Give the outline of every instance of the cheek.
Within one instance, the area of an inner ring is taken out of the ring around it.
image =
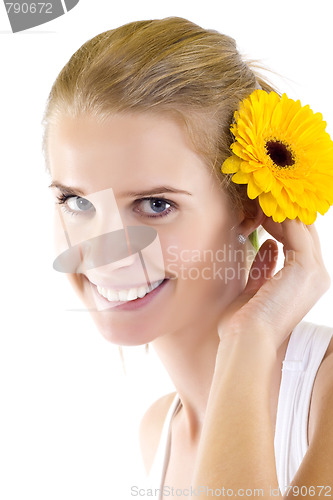
[[[63,221],[61,215],[60,208],[57,204],[55,207],[53,219],[53,235],[54,253],[54,257],[56,258],[69,248],[68,242],[66,238],[66,233],[64,227]]]
[[[243,249],[239,249],[234,246],[235,235],[221,223],[213,228],[213,225],[194,229],[167,237],[161,239],[166,271],[166,275],[175,279],[191,282],[196,281],[201,283],[201,288],[205,288],[206,293],[210,288],[213,294],[228,284],[232,288],[238,283],[243,283],[246,275],[246,268],[244,264],[245,254]]]
[[[66,274],[66,276],[71,286],[75,292],[88,308],[92,307],[96,304],[94,304],[92,295],[90,292],[90,286],[86,286],[85,282],[84,281],[84,277],[80,274]]]

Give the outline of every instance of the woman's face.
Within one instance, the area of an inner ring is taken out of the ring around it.
[[[115,114],[102,123],[90,116],[78,118],[63,117],[49,129],[48,152],[54,195],[64,203],[57,207],[56,239],[59,254],[71,245],[87,240],[103,247],[103,234],[125,234],[121,229],[128,226],[144,226],[156,231],[158,236],[150,250],[129,254],[119,253],[117,261],[117,238],[112,239],[111,258],[95,259],[95,266],[85,264],[68,275],[71,283],[93,317],[102,334],[113,343],[124,345],[137,345],[146,343],[164,335],[204,335],[208,328],[214,327],[226,307],[240,292],[244,286],[246,274],[242,257],[243,251],[237,240],[238,228],[243,219],[242,213],[233,209],[227,196],[221,189],[214,175],[194,151],[182,126],[164,115],[143,114]],[[151,280],[155,290],[147,286],[147,269],[154,269]],[[95,252],[100,256],[106,251],[100,248]],[[138,249],[145,245],[139,242]]]

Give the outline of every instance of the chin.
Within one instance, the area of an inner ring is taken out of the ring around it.
[[[166,278],[152,284],[146,294],[133,300],[114,301],[110,301],[98,291],[98,287],[92,283],[83,275],[71,275],[69,278],[72,286],[82,302],[89,312],[98,330],[106,340],[116,345],[129,346],[137,346],[146,344],[153,341],[171,326],[166,324],[164,329],[162,317],[166,312],[165,304],[169,302],[173,289],[174,285],[173,281]]]
[[[99,311],[98,313],[92,313],[93,320],[98,330],[105,340],[115,345],[126,346],[137,346],[144,345],[153,341],[160,334],[155,329],[151,329],[152,331],[145,325],[141,325],[138,323],[135,325],[131,325],[126,322],[121,324],[109,315],[108,314],[104,314]]]

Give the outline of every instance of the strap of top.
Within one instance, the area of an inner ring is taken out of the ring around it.
[[[181,405],[181,401],[178,394],[176,393],[174,398],[168,411],[165,419],[161,434],[161,436],[153,464],[150,470],[148,477],[148,481],[152,488],[160,488],[162,491],[167,465],[169,460],[171,432],[170,431],[171,425],[171,421],[174,416],[177,412]]]
[[[282,376],[279,394],[274,444],[277,473],[280,491],[283,495],[301,464],[308,447],[308,420],[311,396],[314,382],[318,370],[333,334],[333,328],[302,322],[294,329],[290,338],[282,369]]]

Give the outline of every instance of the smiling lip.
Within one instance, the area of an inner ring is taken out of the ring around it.
[[[141,297],[133,298],[130,297],[124,300],[117,300],[117,297],[113,296],[110,301],[109,299],[100,293],[102,291],[97,289],[98,285],[93,285],[93,289],[97,300],[103,307],[108,306],[107,309],[111,308],[118,311],[125,310],[133,310],[138,309],[144,306],[153,300],[154,297],[160,293],[165,286],[169,280],[166,278],[163,280],[161,280],[152,284],[155,287],[152,291],[148,291],[147,285],[144,285],[147,290],[145,294]],[[131,289],[123,289],[126,293],[130,293]],[[89,281],[90,285],[93,283]],[[112,291],[116,291],[113,288]]]
[[[121,301],[125,302],[137,299],[138,298],[142,298],[156,288],[162,283],[163,279],[149,284],[142,285],[136,288],[135,287],[124,289],[118,290],[111,288],[105,288],[101,286],[97,285],[97,292],[109,301],[112,302],[117,302]]]
[[[90,282],[90,283],[96,287],[102,287],[107,289],[111,289],[116,291],[125,290],[129,290],[132,288],[139,288],[143,286],[147,286],[147,282],[143,283],[135,284],[132,283],[127,285],[128,284],[122,284],[122,286],[117,285],[113,284],[101,283],[96,283],[87,278]]]

